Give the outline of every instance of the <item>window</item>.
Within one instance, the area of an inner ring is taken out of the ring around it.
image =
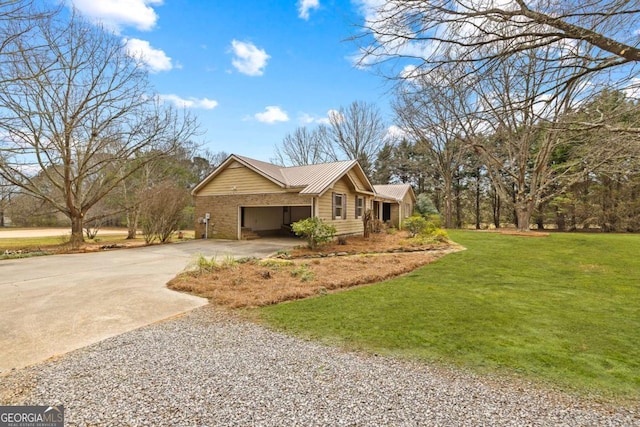
[[[411,207],[410,203],[405,203],[405,210],[404,217],[406,218],[410,217],[412,213],[411,211]]]
[[[364,198],[362,197],[356,197],[355,200],[356,200],[355,209],[355,215],[356,219],[361,217],[363,216],[364,204]]]
[[[346,219],[345,205],[346,207],[346,194],[342,193],[333,193],[333,219]]]

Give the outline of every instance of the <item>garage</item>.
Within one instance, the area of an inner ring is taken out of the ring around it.
[[[297,221],[311,217],[311,206],[240,206],[241,228],[241,239],[248,239],[260,237],[284,235],[287,236],[291,234],[291,224]]]

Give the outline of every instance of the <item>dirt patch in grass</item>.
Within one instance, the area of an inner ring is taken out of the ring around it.
[[[232,308],[264,306],[328,293],[342,289],[378,282],[407,273],[432,262],[448,253],[462,249],[451,242],[418,245],[409,243],[407,234],[398,233],[394,235],[376,235],[367,240],[359,237],[348,238],[345,244],[334,243],[317,250],[296,248],[283,258],[273,258],[262,260],[251,260],[241,263],[224,263],[208,272],[197,271],[185,272],[169,282],[168,287],[174,290],[186,292],[208,298],[214,304]],[[413,252],[386,252],[404,250]]]

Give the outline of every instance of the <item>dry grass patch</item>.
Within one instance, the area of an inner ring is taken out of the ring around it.
[[[169,288],[208,298],[214,304],[232,308],[263,306],[320,295],[341,289],[378,282],[407,273],[431,262],[452,251],[457,250],[456,246],[449,244],[425,245],[423,252],[363,254],[359,252],[364,252],[393,250],[402,247],[401,241],[406,240],[406,236],[402,234],[396,236],[380,235],[368,240],[360,238],[349,238],[346,244],[331,244],[317,250],[295,249],[290,253],[291,259],[272,258],[261,260],[248,260],[239,263],[213,262],[218,265],[208,271],[200,269],[183,273],[168,283]],[[300,258],[314,254],[332,254],[342,252],[358,252],[357,254],[346,256],[330,256],[318,258]]]
[[[394,233],[374,233],[367,239],[361,236],[352,236],[347,238],[341,242],[339,239],[314,250],[304,247],[300,247],[290,251],[290,255],[294,258],[312,255],[343,252],[352,253],[380,253],[395,250],[401,250],[409,248],[418,248],[426,250],[442,248],[443,244],[438,242],[430,244],[425,244],[411,240],[408,233],[403,231],[399,231]]]

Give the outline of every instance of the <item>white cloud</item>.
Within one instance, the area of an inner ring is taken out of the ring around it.
[[[69,2],[80,12],[91,19],[98,21],[117,32],[123,27],[132,26],[139,30],[147,31],[152,29],[155,25],[158,17],[153,8],[162,4],[164,0],[70,0]]]
[[[417,79],[421,74],[419,68],[415,65],[406,65],[399,74],[400,78],[406,81],[410,81],[415,82]]]
[[[162,50],[153,48],[148,41],[132,38],[134,39],[124,39],[125,46],[129,54],[145,63],[151,72],[170,71],[173,67],[170,56],[169,58]]]
[[[329,124],[332,120],[336,123],[342,123],[344,120],[344,115],[337,110],[333,109],[330,109],[327,113],[327,118],[325,123]]]
[[[262,49],[257,48],[254,44],[246,42],[241,42],[236,40],[232,40],[232,49],[235,56],[232,62],[233,66],[241,73],[252,76],[258,76],[262,75],[267,64],[267,60],[271,57]]]
[[[299,122],[302,124],[306,125],[314,123],[317,121],[317,118],[307,113],[301,113],[299,117]]]
[[[308,20],[310,16],[309,13],[311,9],[315,10],[319,9],[320,3],[319,5],[319,0],[300,0],[298,3],[298,12],[299,12],[298,16],[304,20]]]
[[[254,114],[254,116],[257,120],[264,123],[273,124],[277,122],[286,122],[290,120],[287,113],[277,106],[267,106],[264,112]]]
[[[408,136],[408,132],[406,130],[396,125],[391,125],[385,132],[384,140],[391,142],[399,141]]]
[[[406,16],[398,11],[398,1],[370,0],[353,0],[364,20],[364,26],[374,29],[375,45],[361,46],[358,51],[346,58],[357,68],[364,69],[381,62],[390,57],[427,58],[433,54],[439,45],[433,41],[421,41],[419,36],[411,25],[407,25],[403,20]],[[370,54],[373,47],[375,54]]]
[[[336,117],[338,122],[342,122],[343,118],[340,112],[334,109],[327,110],[326,116],[320,117],[311,114],[305,113],[300,114],[298,119],[301,124],[306,125],[314,124],[318,124],[331,125],[331,120],[330,122],[331,117]]]
[[[640,78],[632,78],[628,85],[623,89],[623,91],[627,97],[636,99],[640,98]]]
[[[302,125],[319,124],[329,124],[329,119],[327,116],[321,117],[307,113],[301,113],[299,116],[298,120]]]
[[[173,103],[176,107],[183,108],[209,109],[213,109],[218,105],[217,101],[206,98],[199,99],[191,97],[186,99],[174,94],[162,94],[164,95],[159,95],[159,99],[165,102]]]

